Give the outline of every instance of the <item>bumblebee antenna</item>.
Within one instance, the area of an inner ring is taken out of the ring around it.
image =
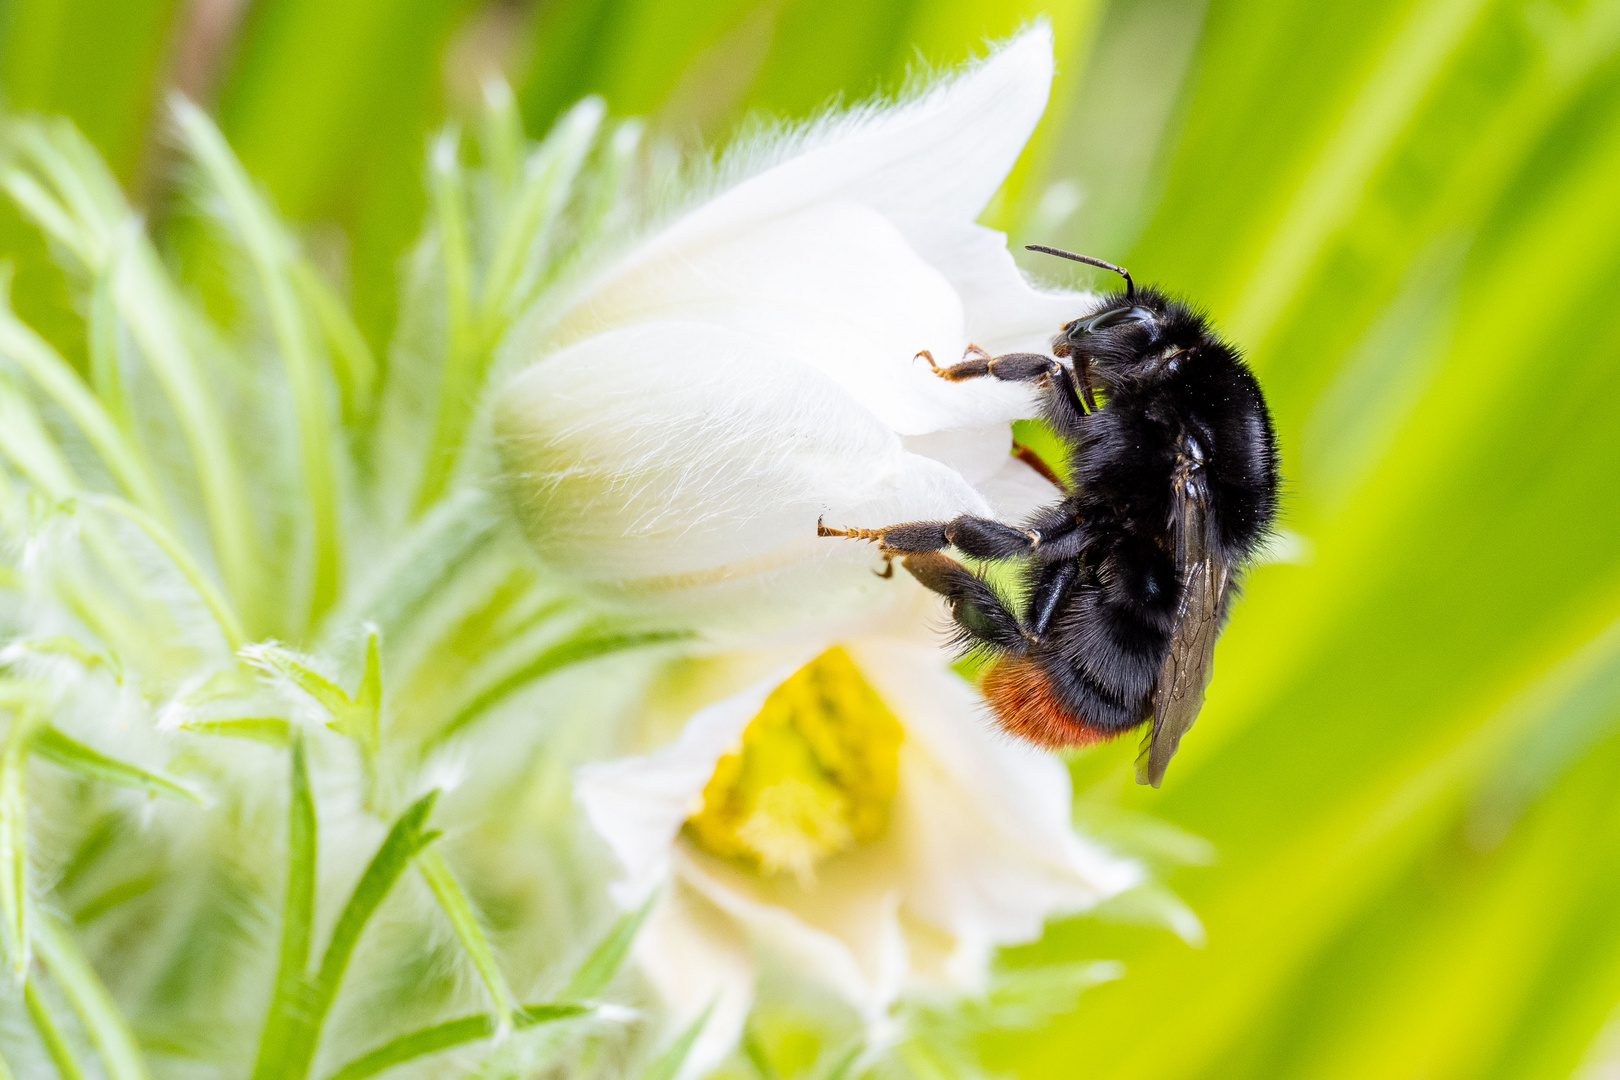
[[[1027,250],[1036,251],[1087,264],[1111,271],[1122,276],[1126,284],[1126,300],[1134,300],[1134,283],[1128,271],[1122,267],[1097,258],[1079,254],[1043,245],[1026,245]]]

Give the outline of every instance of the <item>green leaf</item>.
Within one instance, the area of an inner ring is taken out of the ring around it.
[[[226,216],[254,268],[285,370],[297,420],[302,495],[307,505],[305,520],[312,548],[307,612],[293,625],[312,627],[336,599],[341,580],[336,464],[332,458],[335,422],[328,405],[329,375],[316,361],[314,331],[308,324],[294,284],[292,265],[298,259],[275,217],[264,204],[229,147],[205,113],[179,97],[172,103],[176,119],[189,151],[223,204]]]
[[[182,729],[196,733],[251,740],[279,747],[286,747],[292,739],[293,727],[284,717],[243,717],[214,720],[188,722],[181,725]]]
[[[655,630],[635,632],[582,633],[545,648],[514,669],[480,690],[433,736],[431,744],[436,745],[448,739],[507,696],[537,679],[566,667],[623,651],[682,640],[692,636],[688,631]]]
[[[183,783],[101,753],[71,738],[52,726],[47,725],[40,728],[33,737],[32,751],[41,757],[81,775],[121,786],[144,790],[152,794],[197,803],[205,802],[202,795]]]
[[[379,638],[377,628],[368,626],[364,671],[354,699],[318,671],[300,654],[272,643],[256,643],[242,650],[242,657],[261,670],[286,677],[316,701],[330,716],[328,727],[357,741],[369,753],[377,748],[381,696]]]
[[[590,1000],[602,991],[614,977],[628,955],[636,937],[658,898],[656,892],[637,909],[622,915],[574,972],[560,996],[566,1000]]]
[[[288,1075],[289,1057],[294,1038],[306,1015],[312,991],[306,972],[314,914],[317,835],[317,819],[307,771],[304,740],[296,735],[292,742],[287,851],[287,875],[278,966],[273,996],[259,1045],[254,1071],[254,1080],[270,1080]]]
[[[3,919],[3,941],[13,974],[20,979],[26,974],[29,964],[32,931],[30,914],[27,809],[25,786],[28,747],[35,731],[43,721],[37,706],[27,699],[25,688],[22,699],[0,702],[11,711],[10,725],[0,752],[0,915]]]
[[[139,1048],[127,1022],[67,929],[49,916],[36,921],[36,940],[41,958],[56,984],[67,998],[101,1058],[108,1080],[145,1080],[149,1075]]]
[[[493,1037],[500,1027],[494,1018],[486,1013],[443,1022],[396,1038],[350,1062],[329,1076],[326,1080],[361,1080],[398,1065],[447,1049]],[[523,1029],[587,1014],[590,1010],[585,1005],[549,1003],[523,1006],[516,1015],[515,1027]]]
[[[282,1054],[282,1075],[296,1079],[306,1075],[318,1043],[324,1020],[337,993],[350,958],[367,923],[413,857],[440,834],[422,829],[439,793],[436,789],[417,800],[398,818],[360,878],[334,929],[304,1011],[297,1018],[296,1028],[287,1035],[290,1045]]]
[[[23,996],[26,1009],[38,1035],[62,1080],[84,1080],[84,1072],[79,1066],[39,991],[36,981],[31,977],[23,983]]]
[[[711,1003],[674,1041],[657,1056],[641,1074],[641,1080],[673,1080],[679,1073],[687,1057],[713,1012],[715,1004]]]
[[[516,1003],[477,916],[437,848],[428,848],[415,855],[416,866],[450,921],[485,985],[501,1025],[508,1028],[515,1023]]]

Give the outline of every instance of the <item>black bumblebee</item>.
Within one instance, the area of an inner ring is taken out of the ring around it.
[[[1072,367],[1042,354],[1018,353],[993,357],[972,346],[961,363],[933,370],[951,382],[983,377],[1036,382],[1044,389],[1045,419],[1068,445],[1072,486],[1060,503],[1017,526],[971,516],[870,529],[817,527],[819,534],[876,541],[920,582],[949,600],[962,645],[994,654],[982,687],[1000,722],[1008,731],[1053,748],[1106,740],[1153,718],[1138,761],[1138,781],[1158,786],[1173,753],[1201,707],[1217,636],[1226,616],[1235,574],[1266,538],[1275,517],[1279,477],[1274,430],[1260,387],[1234,348],[1216,336],[1200,313],[1152,288],[1137,289],[1125,269],[1086,256],[1035,245],[1032,249],[1108,269],[1123,277],[1125,290],[1103,296],[1093,311],[1064,325],[1051,350]],[[985,580],[940,551],[949,546],[979,560],[1023,557],[1021,612],[1015,612]]]

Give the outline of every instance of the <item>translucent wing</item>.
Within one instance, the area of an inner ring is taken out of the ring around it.
[[[1144,740],[1137,762],[1137,782],[1158,787],[1183,734],[1191,727],[1201,708],[1212,669],[1212,657],[1221,622],[1230,568],[1212,552],[1205,480],[1199,471],[1191,471],[1177,480],[1173,525],[1177,550],[1176,565],[1183,589],[1169,651],[1161,668],[1154,696],[1152,728]]]

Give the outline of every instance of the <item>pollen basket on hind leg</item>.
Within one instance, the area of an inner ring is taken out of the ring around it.
[[[1036,663],[1024,658],[1001,658],[988,669],[982,684],[982,690],[1001,726],[1010,733],[1040,745],[1054,749],[1092,745],[1115,737],[1119,732],[1099,729],[1069,711],[1055,694],[1047,676]]]

